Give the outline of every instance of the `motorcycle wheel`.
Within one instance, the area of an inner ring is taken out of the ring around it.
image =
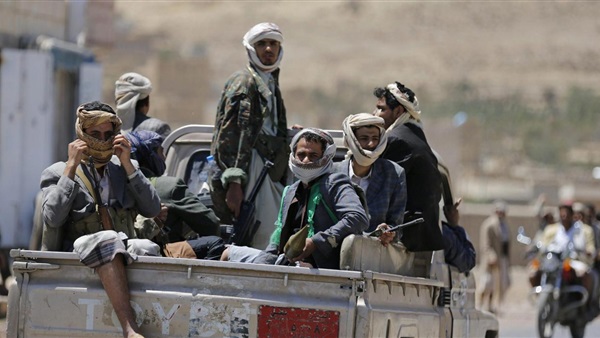
[[[538,334],[540,338],[549,338],[553,336],[555,322],[554,317],[556,303],[554,301],[552,294],[548,292],[544,292],[539,295],[538,302]]]

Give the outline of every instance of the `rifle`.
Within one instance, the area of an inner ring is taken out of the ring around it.
[[[171,230],[170,227],[166,226],[158,216],[153,218],[154,221],[160,229],[158,234],[154,238],[157,244],[159,245],[160,249],[163,254],[163,256],[168,257],[166,253],[165,252],[165,246],[169,243],[169,239],[168,235]]]
[[[114,230],[113,222],[109,210],[108,205],[102,202],[101,197],[98,186],[99,186],[99,182],[95,178],[93,171],[95,170],[94,165],[93,159],[90,155],[88,163],[89,169],[85,166],[82,166],[86,176],[94,178],[93,191],[90,191],[93,195],[96,206],[97,213],[103,230]]]
[[[384,232],[391,232],[402,229],[406,227],[425,222],[423,221],[425,220],[421,217],[402,224],[397,225],[390,228],[386,230],[378,229],[369,233],[365,233],[365,235],[372,237],[377,237],[381,236]]]
[[[256,183],[253,187],[247,200],[246,199],[241,203],[239,216],[233,222],[233,228],[232,242],[240,246],[251,246],[253,238],[261,222],[256,219],[256,208],[254,202],[260,188],[268,173],[268,170],[274,165],[271,161],[264,159],[264,167],[263,167]]]

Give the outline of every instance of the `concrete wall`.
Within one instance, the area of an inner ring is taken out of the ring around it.
[[[150,115],[169,122],[173,129],[188,124],[214,124],[216,106],[206,109],[205,107],[211,95],[209,84],[212,75],[208,58],[200,56],[184,57],[177,55],[173,55],[169,57],[161,57],[153,58],[150,63],[154,76],[150,78],[154,88],[151,97],[151,110]],[[186,69],[186,72],[181,72],[180,69]]]
[[[65,40],[67,21],[67,3],[63,0],[49,0],[45,1],[0,1],[0,33],[17,36],[26,35],[46,35]]]

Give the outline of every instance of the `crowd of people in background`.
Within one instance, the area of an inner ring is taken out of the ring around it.
[[[167,123],[150,116],[151,81],[142,75],[130,72],[123,74],[115,83],[115,109],[101,102],[86,103],[77,108],[77,139],[68,145],[68,161],[54,164],[42,172],[43,218],[47,227],[63,231],[62,241],[58,245],[63,250],[76,252],[83,263],[97,271],[127,337],[141,337],[130,306],[125,266],[141,255],[195,258],[338,269],[341,243],[348,235],[381,230],[380,245],[400,245],[412,252],[444,251],[446,261],[464,273],[475,267],[476,252],[465,231],[459,224],[459,199],[442,200],[444,194],[451,195],[442,180],[450,181],[447,168],[428,144],[417,97],[411,89],[397,81],[374,90],[373,113],[350,114],[341,124],[348,153],[344,161],[333,164],[336,147],[331,136],[324,130],[296,125],[288,126],[285,106],[279,83],[284,38],[280,28],[272,23],[261,23],[251,28],[242,39],[249,63],[226,81],[217,109],[211,152],[218,168],[209,177],[213,209],[205,207],[180,178],[165,176],[165,161],[160,144],[172,129]],[[480,259],[484,270],[480,299],[491,312],[497,310],[510,283],[508,272],[510,235],[506,219],[507,205],[498,201],[494,213],[481,227]],[[220,224],[233,224],[240,215],[243,202],[256,185],[257,218],[260,224],[249,246],[226,245],[220,235]],[[585,243],[595,233],[593,246],[588,248],[590,266],[598,266],[598,224],[566,207],[561,207],[561,224],[544,215],[540,229],[545,239],[551,232],[568,232],[571,221],[563,212],[569,213],[584,231]],[[388,231],[391,227],[420,218],[424,222],[398,231]],[[262,181],[258,177],[268,161],[273,164]],[[290,144],[288,138],[288,129],[295,129],[296,133]]]

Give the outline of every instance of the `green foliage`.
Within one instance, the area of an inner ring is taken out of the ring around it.
[[[428,112],[432,116],[446,117],[454,115],[457,111],[464,111],[468,113],[470,118],[476,119],[480,124],[486,137],[482,141],[489,144],[496,144],[506,137],[514,137],[523,140],[523,156],[534,161],[556,166],[565,165],[566,151],[584,142],[600,140],[600,96],[594,90],[587,88],[574,87],[569,90],[562,101],[555,102],[556,99],[552,91],[546,91],[543,96],[547,103],[546,107],[541,108],[532,106],[516,92],[500,99],[481,99],[475,87],[466,82],[461,82],[448,89],[449,96],[444,100],[432,104]]]
[[[476,86],[467,81],[462,81],[447,87],[447,97],[431,97],[423,93],[417,93],[421,102],[421,107],[429,117],[452,117],[459,111],[467,112],[469,120],[477,121],[483,136],[481,148],[483,151],[496,148],[507,138],[522,140],[522,154],[514,154],[518,157],[557,167],[566,165],[566,151],[584,142],[600,141],[600,95],[594,90],[589,88],[573,87],[562,97],[558,97],[551,88],[545,91],[541,100],[546,105],[533,105],[517,92],[509,94],[502,98],[484,99]],[[350,81],[341,81],[330,91],[314,90],[308,93],[307,98],[311,106],[316,107],[325,114],[318,115],[318,125],[328,128],[339,128],[340,123],[348,114],[373,111],[376,99],[372,95],[373,88]]]

